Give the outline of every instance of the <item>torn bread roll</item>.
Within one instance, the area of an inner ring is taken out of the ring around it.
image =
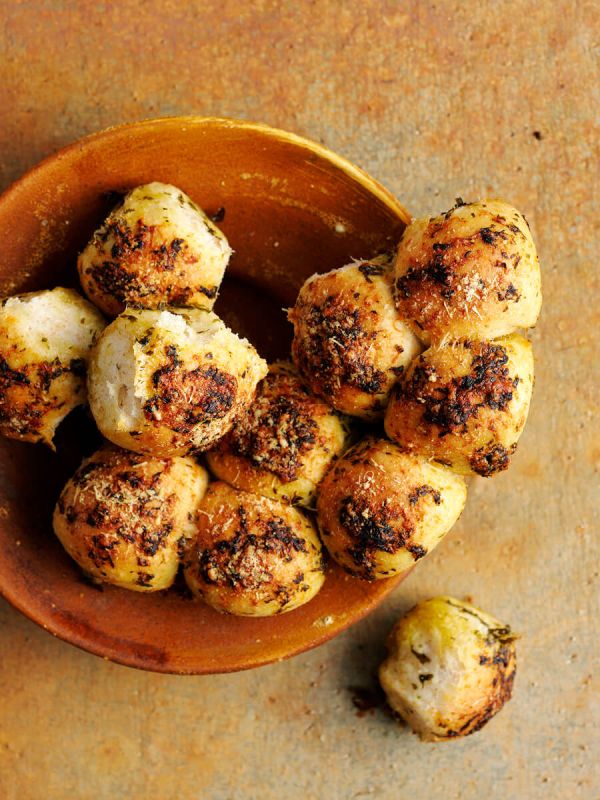
[[[99,429],[107,439],[124,448],[160,456],[174,456],[207,449],[228,432],[238,416],[252,401],[257,383],[267,373],[267,364],[258,355],[250,343],[236,335],[214,313],[195,309],[143,310],[128,309],[107,327],[95,346],[91,359],[88,380],[90,406]]]
[[[379,676],[389,704],[424,741],[440,741],[463,737],[481,729],[510,699],[516,671],[515,636],[509,626],[466,602],[450,597],[437,597],[418,604],[398,621],[388,638],[388,656],[380,667]]]
[[[0,309],[0,434],[9,438],[32,442],[42,442],[51,446],[57,426],[74,408],[86,402],[86,385],[85,376],[91,348],[106,324],[100,313],[74,290],[59,288],[20,295],[3,300]]]

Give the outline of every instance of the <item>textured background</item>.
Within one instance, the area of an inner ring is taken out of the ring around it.
[[[416,214],[443,211],[457,196],[503,195],[526,213],[535,231],[543,267],[546,306],[534,336],[537,359],[537,385],[529,424],[511,470],[492,481],[473,481],[468,509],[456,529],[373,616],[327,646],[287,662],[238,675],[184,678],[140,673],[102,661],[53,639],[0,601],[0,796],[6,800],[137,797],[271,800],[293,798],[600,798],[598,767],[598,439],[592,439],[598,377],[592,346],[599,323],[593,300],[597,286],[598,152],[592,118],[598,103],[596,45],[599,21],[593,2],[366,2],[246,2],[234,0],[195,2],[2,2],[0,6],[0,186],[5,186],[42,157],[86,133],[121,122],[178,113],[242,117],[270,123],[324,142],[382,180]],[[426,746],[378,710],[360,713],[353,704],[353,688],[370,689],[386,631],[397,615],[417,600],[441,592],[470,598],[522,632],[515,698],[483,732],[463,741]]]

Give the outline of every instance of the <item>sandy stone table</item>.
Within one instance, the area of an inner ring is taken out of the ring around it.
[[[598,155],[592,116],[598,107],[597,64],[593,59],[600,23],[593,2],[455,2],[318,1],[90,2],[3,0],[0,4],[0,184],[3,188],[38,159],[84,134],[120,122],[180,113],[244,117],[287,128],[328,144],[382,180],[416,214],[445,210],[456,196],[504,195],[525,212],[535,232],[543,266],[545,304],[541,322],[533,334],[537,359],[537,383],[530,420],[512,470],[492,481],[474,480],[468,509],[457,528],[374,615],[331,643],[292,661],[237,675],[191,678],[146,674],[107,663],[53,639],[0,601],[0,797],[6,800],[107,800],[142,797],[262,800],[364,798],[490,798],[599,798],[598,741],[598,464],[600,444],[593,434],[598,394],[597,343]],[[398,614],[434,592],[467,597],[511,622],[522,634],[515,698],[482,734],[443,745],[424,745],[379,710],[360,711],[352,700],[368,698],[386,631]]]

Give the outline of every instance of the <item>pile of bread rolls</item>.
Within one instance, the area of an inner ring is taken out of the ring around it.
[[[59,288],[5,299],[0,310],[0,432],[9,437],[51,445],[57,425],[74,407],[86,402],[107,443],[81,465],[62,491],[54,515],[54,529],[63,546],[92,579],[141,592],[171,587],[181,563],[190,590],[218,611],[262,617],[291,610],[313,598],[325,581],[324,548],[350,574],[369,581],[403,573],[435,547],[460,515],[466,500],[465,474],[492,475],[507,467],[525,423],[533,384],[532,346],[516,330],[534,325],[541,305],[539,266],[528,224],[513,207],[498,201],[457,205],[441,217],[414,220],[406,229],[395,254],[358,262],[306,280],[288,317],[294,327],[292,362],[267,365],[250,343],[233,333],[212,310],[232,250],[221,230],[185,193],[173,186],[153,183],[130,190],[97,231],[78,259],[79,279],[90,303],[73,290]]]

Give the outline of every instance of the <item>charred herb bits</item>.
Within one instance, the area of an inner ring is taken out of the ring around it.
[[[342,454],[348,443],[349,428],[347,420],[322,400],[314,396],[305,386],[291,365],[280,362],[271,366],[269,373],[258,386],[255,400],[240,416],[232,429],[207,455],[208,465],[214,474],[234,487],[297,505],[311,506],[314,502],[317,487],[331,462]]]
[[[91,409],[97,424],[104,436],[117,445],[139,452],[165,457],[170,457],[207,449],[230,430],[237,416],[244,411],[252,400],[257,383],[266,374],[267,366],[249,342],[238,337],[214,313],[197,309],[140,310],[129,309],[108,326],[95,347],[91,360],[88,384]]]
[[[459,200],[453,208],[440,216],[414,219],[405,230],[396,253],[394,290],[397,308],[402,318],[410,322],[416,334],[426,343],[466,337],[493,338],[535,325],[540,311],[542,299],[539,262],[530,229],[523,215],[507,203],[497,200],[468,203]]]
[[[370,261],[353,263],[342,268],[310,277],[301,288],[294,308],[290,309],[288,316],[294,327],[292,355],[299,372],[313,393],[321,397],[342,413],[370,420],[382,418],[393,383],[422,348],[418,340],[396,312],[392,294],[392,269],[388,258],[380,257]]]
[[[78,267],[81,283],[88,297],[108,315],[116,316],[128,306],[153,309],[170,306],[212,309],[232,251],[224,235],[209,217],[183,192],[175,186],[154,182],[133,189],[123,198],[96,232],[78,259]]]
[[[463,340],[432,347],[418,357],[394,390],[385,416],[385,429],[388,436],[404,449],[436,460],[462,474],[493,475],[507,468],[527,419],[533,384],[534,364],[531,344],[522,336],[515,334],[492,341]]]

